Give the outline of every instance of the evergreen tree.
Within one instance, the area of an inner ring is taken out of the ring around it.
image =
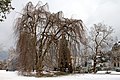
[[[60,39],[59,52],[59,57],[58,62],[59,60],[59,66],[58,64],[60,71],[65,72],[66,72],[67,68],[68,70],[68,72],[72,73],[73,69],[72,68],[71,56],[70,51],[68,47],[68,41],[66,39],[65,35],[62,35],[62,38]]]

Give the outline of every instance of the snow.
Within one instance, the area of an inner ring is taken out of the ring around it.
[[[7,72],[4,70],[0,70],[0,79],[5,80],[120,80],[120,75],[116,74],[118,75],[114,74],[115,75],[111,74],[73,74],[65,76],[53,77],[42,77],[38,78],[34,77],[27,77],[18,75],[17,72]]]

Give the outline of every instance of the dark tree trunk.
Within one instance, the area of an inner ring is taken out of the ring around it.
[[[94,59],[93,70],[94,73],[96,73],[96,66],[97,62],[96,64],[96,59]]]

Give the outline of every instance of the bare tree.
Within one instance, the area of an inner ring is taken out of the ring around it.
[[[100,54],[105,51],[110,49],[112,40],[112,36],[111,35],[113,32],[113,30],[111,26],[108,26],[101,23],[97,24],[94,24],[94,27],[91,28],[90,37],[91,42],[90,42],[89,46],[90,44],[89,48],[92,50],[93,56],[93,72],[96,73],[97,58],[99,54]]]

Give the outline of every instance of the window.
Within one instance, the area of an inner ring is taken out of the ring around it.
[[[119,66],[119,61],[118,63],[118,68]]]
[[[114,67],[116,67],[116,63],[114,63]]]
[[[114,60],[116,60],[116,57],[114,57]]]
[[[119,61],[119,57],[117,57],[117,61]]]

